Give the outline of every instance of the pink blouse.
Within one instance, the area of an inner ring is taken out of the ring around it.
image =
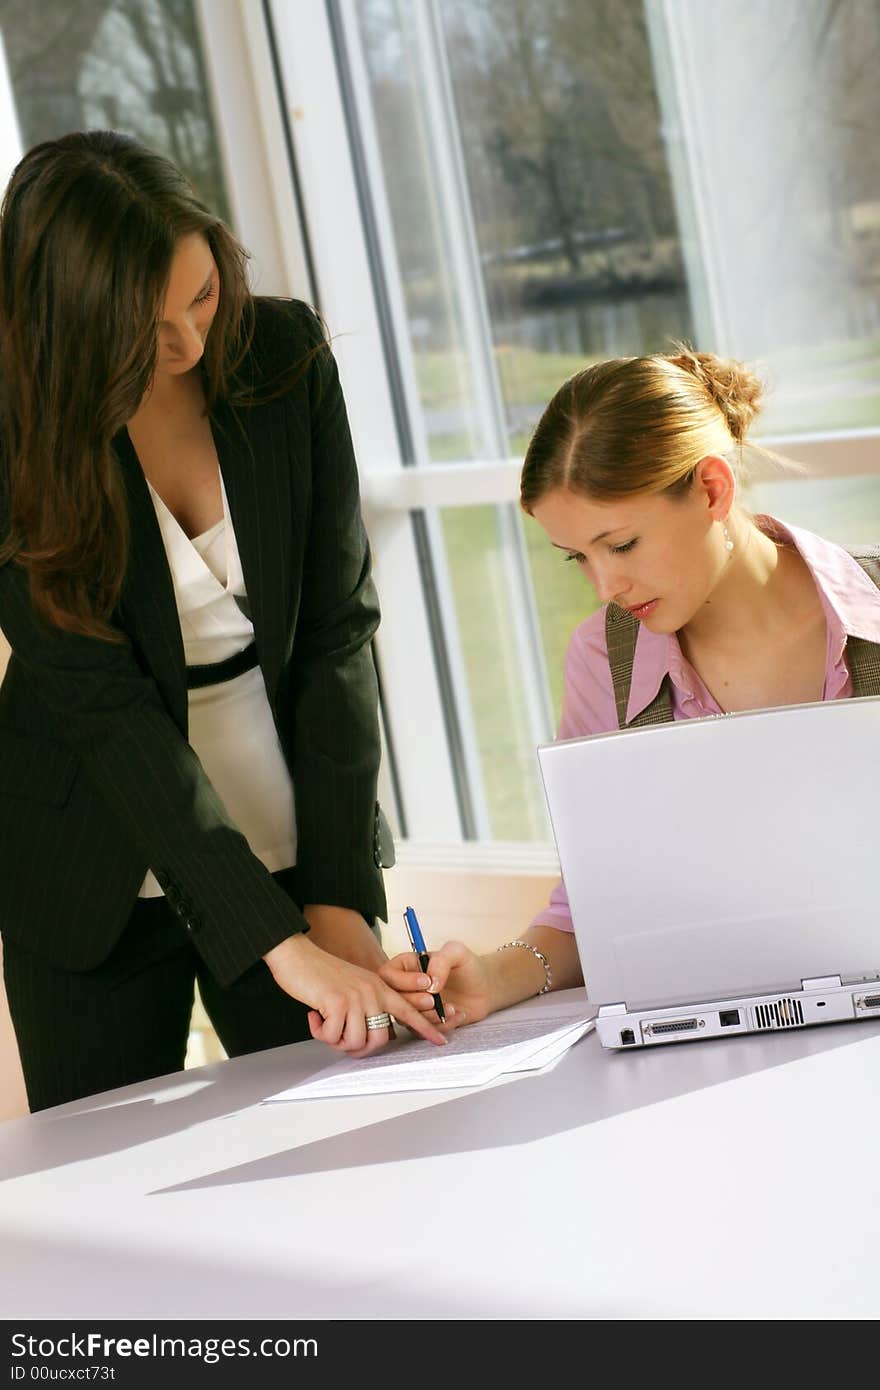
[[[880,644],[880,591],[846,550],[811,533],[764,515],[754,519],[765,533],[779,543],[795,546],[811,571],[825,612],[827,637],[823,700],[848,698],[852,693],[852,682],[844,656],[848,635]],[[615,731],[619,727],[605,639],[605,606],[576,628],[566,654],[562,713],[557,740]],[[655,634],[643,627],[638,634],[626,721],[638,715],[656,695],[666,674],[670,679],[674,721],[722,713],[719,706],[683,653],[676,635]],[[569,931],[573,930],[565,885],[561,880],[552,893],[548,906],[534,918],[532,925],[545,924]]]

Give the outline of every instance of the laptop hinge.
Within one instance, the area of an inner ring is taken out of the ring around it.
[[[841,988],[842,982],[840,976],[830,976],[802,979],[802,989],[808,991],[837,988]]]
[[[626,1014],[628,1011],[626,1003],[614,1003],[601,1006],[598,1011],[598,1017],[604,1017],[610,1015],[615,1015]]]

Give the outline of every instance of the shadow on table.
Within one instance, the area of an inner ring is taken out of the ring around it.
[[[0,1126],[0,1182],[132,1148],[238,1112],[306,1077],[311,1068],[298,1061],[296,1044],[241,1058],[232,1063],[224,1061],[70,1103]],[[138,1094],[149,1089],[148,1096]]]
[[[236,1185],[528,1143],[802,1058],[854,1044],[880,1033],[879,1023],[829,1025],[802,1031],[743,1037],[729,1042],[683,1043],[631,1053],[602,1053],[596,1035],[590,1034],[573,1047],[553,1070],[543,1075],[524,1076],[497,1087],[460,1094],[431,1106],[317,1140],[295,1148],[157,1190],[153,1195]]]
[[[441,1288],[429,1277],[423,1280],[393,1274],[340,1268],[332,1276],[315,1270],[308,1260],[297,1261],[295,1247],[288,1251],[285,1265],[252,1263],[237,1250],[224,1263],[215,1250],[208,1259],[194,1256],[188,1236],[179,1251],[153,1250],[80,1239],[73,1241],[49,1234],[43,1238],[3,1233],[3,1264],[16,1273],[4,1290],[3,1319],[41,1320],[148,1319],[155,1323],[185,1317],[184,1328],[205,1319],[215,1331],[218,1319],[284,1319],[284,1335],[317,1336],[320,1351],[346,1332],[332,1328],[299,1331],[296,1325],[311,1319],[387,1319],[391,1309],[395,1318],[458,1319],[547,1317],[547,1307],[526,1285],[483,1289],[477,1303],[472,1286]],[[610,1299],[590,1301],[574,1289],[568,1302],[557,1306],[553,1316],[607,1319],[625,1315]],[[241,1375],[241,1384],[263,1383],[260,1374]],[[184,1336],[183,1330],[156,1328],[162,1337]],[[651,1317],[649,1309],[634,1312],[628,1303],[626,1315]],[[260,1336],[258,1320],[250,1331],[253,1346]],[[293,1383],[293,1365],[287,1361],[289,1382]],[[278,1328],[267,1327],[264,1333],[278,1336]]]

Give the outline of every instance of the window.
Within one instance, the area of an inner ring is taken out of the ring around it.
[[[563,652],[572,628],[593,609],[592,596],[515,507],[518,468],[529,433],[556,386],[588,360],[661,349],[678,337],[758,363],[771,384],[764,437],[809,466],[808,475],[755,480],[752,502],[847,542],[880,537],[880,490],[874,457],[880,395],[880,97],[873,77],[880,54],[880,1],[754,0],[462,0],[329,0],[328,5],[271,6],[287,92],[297,114],[294,133],[322,305],[334,333],[353,418],[385,615],[380,647],[390,750],[395,754],[402,827],[414,839],[548,840],[533,749],[552,734],[559,711]]]
[[[22,149],[73,130],[91,128],[119,129],[170,156],[184,170],[203,200],[228,220],[229,210],[208,98],[195,8],[191,0],[86,0],[71,6],[61,0],[36,6],[24,0],[0,0],[0,25]]]

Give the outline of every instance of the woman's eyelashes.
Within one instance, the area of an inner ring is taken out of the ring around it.
[[[637,538],[635,538],[623,544],[608,546],[611,553],[617,555],[626,553],[632,550],[637,542]],[[588,563],[586,556],[581,552],[567,552],[563,558],[567,561],[573,561],[577,563]]]
[[[205,303],[214,297],[215,291],[215,285],[212,280],[205,288],[195,299],[193,303],[200,305]]]

